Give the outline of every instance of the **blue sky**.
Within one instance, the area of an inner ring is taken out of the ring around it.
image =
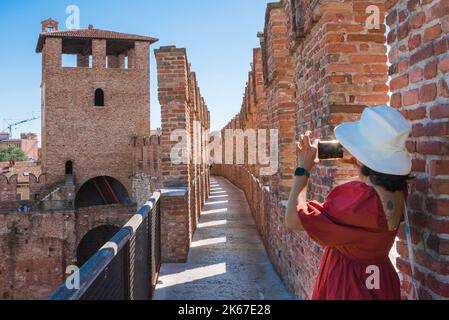
[[[252,58],[252,49],[260,45],[256,33],[263,30],[265,7],[270,0],[96,0],[34,0],[1,0],[0,5],[0,31],[3,44],[0,53],[0,131],[7,126],[6,119],[11,122],[28,118],[33,115],[40,116],[40,104],[41,56],[35,53],[35,49],[41,21],[50,17],[60,22],[60,29],[65,29],[66,9],[68,5],[76,5],[80,8],[81,28],[85,28],[91,23],[97,28],[152,36],[161,39],[151,49],[166,45],[174,45],[187,48],[189,60],[197,74],[202,93],[211,111],[212,129],[221,129],[240,109],[245,85]],[[151,96],[152,128],[160,127],[160,112],[157,96],[156,68],[153,50],[151,50]],[[17,127],[12,133],[16,136],[23,132],[36,132],[40,134],[40,119]]]

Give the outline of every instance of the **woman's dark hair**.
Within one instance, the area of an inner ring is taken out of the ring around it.
[[[391,192],[402,191],[407,191],[407,181],[414,178],[410,175],[405,176],[401,175],[393,175],[380,173],[375,171],[371,169],[364,165],[361,170],[362,174],[366,177],[369,177],[372,183],[377,186],[380,186]]]

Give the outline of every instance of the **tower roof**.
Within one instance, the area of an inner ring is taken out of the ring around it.
[[[62,31],[48,32],[44,32],[40,33],[39,38],[37,45],[36,52],[38,53],[42,52],[46,37],[47,38],[59,38],[71,40],[83,40],[100,39],[122,41],[136,41],[149,42],[150,44],[154,43],[158,41],[158,39],[151,37],[139,35],[129,34],[105,30],[91,28],[91,25],[88,29],[66,30]]]

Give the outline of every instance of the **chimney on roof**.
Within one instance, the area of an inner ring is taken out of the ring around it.
[[[59,23],[56,21],[50,18],[41,22],[42,28],[42,32],[46,33],[47,32],[53,32],[58,31],[58,29]]]

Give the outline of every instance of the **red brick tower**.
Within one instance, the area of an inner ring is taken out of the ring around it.
[[[42,160],[47,187],[74,181],[78,193],[83,186],[94,179],[90,186],[91,190],[85,190],[86,194],[95,194],[99,198],[91,204],[113,203],[122,202],[120,193],[131,195],[132,191],[134,159],[133,152],[135,137],[150,136],[149,45],[158,40],[151,37],[127,34],[96,29],[91,26],[87,29],[59,31],[57,21],[49,19],[42,22],[42,32],[39,37],[36,51],[42,55]],[[66,55],[72,55],[76,64],[71,67],[64,67],[62,63]],[[105,181],[106,176],[110,181]]]

